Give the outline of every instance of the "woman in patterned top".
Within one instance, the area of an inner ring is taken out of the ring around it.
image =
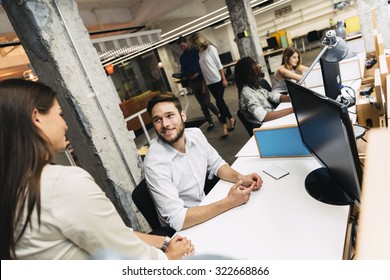
[[[235,67],[235,81],[238,89],[239,101],[239,109],[246,119],[254,125],[259,126],[264,122],[279,118],[287,115],[293,113],[293,108],[288,108],[275,111],[272,103],[290,102],[290,97],[279,93],[270,92],[264,89],[260,85],[260,78],[264,76],[260,65],[251,57],[245,57],[238,61]]]

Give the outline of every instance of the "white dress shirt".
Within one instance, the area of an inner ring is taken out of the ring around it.
[[[220,167],[226,163],[212,146],[208,142],[206,138],[198,128],[187,128],[184,133],[186,142],[185,145],[186,152],[182,153],[178,151],[171,146],[158,139],[153,141],[144,160],[145,172],[146,181],[157,208],[161,221],[178,231],[182,229],[188,208],[198,206],[205,196],[204,191],[205,179],[208,171],[211,177],[217,174]]]
[[[18,259],[38,259],[42,260],[57,259],[87,259],[93,254],[102,250],[111,250],[132,259],[167,259],[166,255],[160,250],[149,245],[137,237],[131,228],[127,227],[121,219],[114,206],[95,182],[88,172],[78,167],[55,165],[46,165],[43,170],[41,180],[41,224],[38,226],[37,211],[33,210],[32,219],[32,228],[27,226],[26,231],[16,245],[16,255]],[[16,230],[20,233],[20,223]],[[25,210],[24,220],[27,215]]]

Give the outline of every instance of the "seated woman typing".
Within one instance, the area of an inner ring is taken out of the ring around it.
[[[302,79],[303,73],[307,71],[308,67],[301,65],[301,55],[299,51],[293,47],[287,47],[284,51],[282,57],[283,57],[281,66],[278,69],[274,74],[275,82],[276,82],[273,86],[272,91],[277,93],[288,94],[288,92],[285,81],[287,79],[298,81]]]
[[[1,193],[0,200],[1,209],[0,213],[1,243],[0,256],[2,260],[11,259],[86,259],[101,250],[110,249],[134,259],[177,259],[187,254],[193,254],[194,248],[190,241],[179,236],[174,237],[170,242],[168,238],[135,232],[125,225],[111,202],[89,174],[79,167],[55,165],[51,163],[55,153],[64,150],[68,143],[66,139],[67,126],[62,116],[62,111],[57,101],[55,92],[50,88],[38,82],[14,79],[0,82],[0,155],[1,159],[0,170]]]
[[[260,85],[260,77],[263,77],[263,73],[260,65],[250,57],[245,57],[238,61],[235,67],[235,80],[239,96],[239,107],[240,111],[248,121],[257,126],[261,126],[262,123],[268,121],[282,117],[287,115],[293,113],[293,108],[288,108],[274,111],[272,103],[290,102],[290,97],[279,93],[270,92],[264,89]]]

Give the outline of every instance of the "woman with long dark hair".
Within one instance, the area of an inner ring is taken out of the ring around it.
[[[255,60],[250,57],[246,57],[239,60],[236,65],[234,73],[235,75],[235,80],[238,91],[239,99],[239,109],[242,115],[252,124],[259,127],[264,122],[279,118],[294,112],[292,108],[288,108],[274,111],[273,103],[279,104],[281,102],[290,102],[290,97],[282,94],[267,91],[260,86],[260,78],[264,76],[260,65]]]
[[[110,201],[88,173],[79,167],[55,165],[52,162],[54,153],[64,150],[68,143],[66,139],[67,126],[62,116],[62,111],[57,101],[55,91],[41,83],[15,79],[0,82],[0,206],[0,259],[86,259],[100,250],[107,249],[115,250],[135,259],[174,259],[193,253],[193,245],[186,238],[174,237],[170,242],[162,236],[155,236],[135,232],[126,226]],[[164,248],[165,253],[157,248]]]

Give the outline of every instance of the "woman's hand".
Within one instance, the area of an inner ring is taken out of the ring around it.
[[[222,79],[222,84],[225,89],[228,85],[228,83],[226,79]]]
[[[195,253],[194,246],[190,240],[185,237],[182,237],[178,235],[175,235],[171,240],[167,248],[166,252],[165,252],[169,260],[170,259],[179,259],[185,256],[192,255]]]

